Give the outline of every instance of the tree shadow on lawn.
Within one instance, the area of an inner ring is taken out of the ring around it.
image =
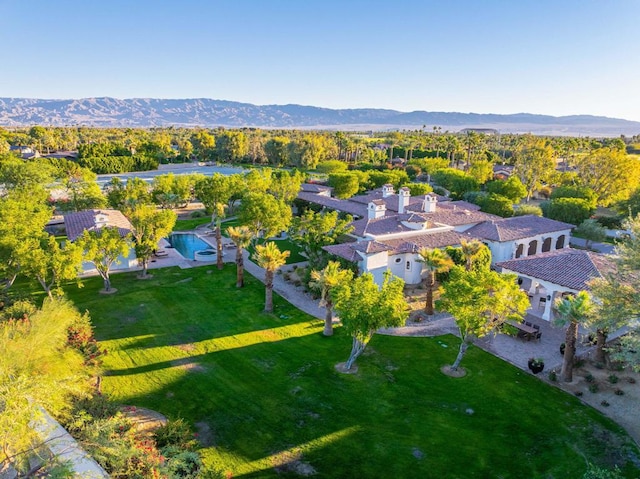
[[[584,473],[586,459],[597,464],[603,462],[611,437],[623,438],[615,443],[638,452],[619,427],[573,398],[477,348],[470,349],[465,361],[470,373],[466,378],[454,379],[442,375],[439,367],[452,361],[452,347],[459,340],[451,336],[434,339],[375,336],[366,355],[358,359],[359,371],[357,375],[342,375],[333,366],[347,358],[351,339],[340,329],[328,340],[317,333],[201,354],[183,355],[183,364],[165,360],[120,371],[104,379],[104,388],[122,393],[116,400],[157,410],[170,417],[183,417],[194,424],[206,425],[213,439],[203,453],[222,470],[232,472],[234,477],[278,477],[275,464],[287,450],[326,477],[379,477],[383,470],[386,477],[570,477]],[[594,429],[608,431],[606,441],[592,437]],[[184,368],[188,364],[202,365],[202,369]],[[146,383],[146,391],[140,390],[140,383]]]

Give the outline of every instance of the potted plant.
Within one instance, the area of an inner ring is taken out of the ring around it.
[[[529,358],[528,363],[528,367],[532,372],[533,374],[537,374],[543,371],[544,367],[544,360],[541,358]]]

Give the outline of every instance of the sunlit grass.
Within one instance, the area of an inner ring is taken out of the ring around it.
[[[273,468],[290,458],[312,466],[320,477],[455,477],[501,477],[506,478],[581,477],[587,462],[604,463],[607,458],[639,452],[619,427],[573,397],[546,385],[536,378],[474,347],[463,361],[470,374],[459,380],[442,375],[439,368],[455,358],[456,337],[424,338],[375,336],[367,352],[358,362],[358,374],[342,375],[333,366],[347,358],[351,341],[339,327],[332,339],[321,336],[322,322],[304,314],[276,296],[274,314],[263,313],[265,287],[250,276],[244,289],[235,289],[235,267],[227,264],[222,272],[209,266],[185,270],[174,268],[153,271],[154,279],[142,281],[127,273],[112,276],[117,295],[98,295],[101,284],[97,277],[86,281],[85,289],[68,288],[69,294],[81,310],[90,310],[98,338],[107,349],[103,390],[117,401],[155,409],[173,418],[183,417],[196,426],[207,446],[203,451],[207,464],[237,477],[296,477],[293,473]]]

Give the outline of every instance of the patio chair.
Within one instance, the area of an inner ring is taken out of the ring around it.
[[[539,341],[541,338],[541,334],[543,334],[539,331],[537,331],[534,336],[535,340]]]
[[[536,324],[534,324],[532,325],[533,329],[534,329],[538,331],[540,330],[540,326]]]
[[[523,323],[527,326],[532,327],[532,323],[528,321],[525,321],[525,323]]]

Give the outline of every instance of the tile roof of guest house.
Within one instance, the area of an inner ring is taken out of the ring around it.
[[[64,216],[64,221],[68,239],[73,241],[82,235],[85,230],[90,231],[96,231],[104,227],[117,227],[122,238],[131,232],[132,226],[128,219],[118,210],[103,209],[99,210],[96,209],[70,213]]]
[[[542,253],[534,256],[525,257],[496,263],[496,266],[513,272],[542,280],[577,291],[589,290],[588,282],[596,278],[602,278],[604,274],[613,271],[615,267],[611,258],[597,253],[569,248]]]
[[[483,222],[466,230],[465,234],[473,238],[481,239],[500,242],[518,240],[544,234],[556,232],[574,228],[574,225],[546,218],[533,215],[526,215],[510,218],[501,218],[490,221]]]

